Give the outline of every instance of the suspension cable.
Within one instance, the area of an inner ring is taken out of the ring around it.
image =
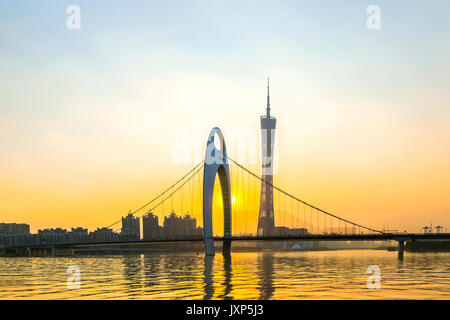
[[[165,194],[179,183],[184,180],[187,176],[199,167],[204,162],[203,160],[199,163],[192,169],[180,179],[173,184],[163,192],[153,199],[147,203],[136,210],[132,212],[129,212],[133,215],[145,208],[149,205],[154,202]],[[121,219],[117,221],[106,227],[108,229],[117,224],[121,222],[122,221]]]
[[[203,165],[199,168],[185,181],[176,189],[166,197],[157,204],[151,208],[150,209],[149,211],[153,211],[161,205],[163,205],[166,200],[170,198],[188,182],[196,176],[199,171],[203,169]],[[137,216],[138,219],[144,215],[139,215],[141,216]],[[117,231],[121,228],[118,228],[113,231]],[[134,214],[138,211],[135,211],[135,212],[131,214]],[[167,193],[167,189],[166,191],[166,192],[162,193]],[[153,202],[152,200],[149,204]],[[195,166],[198,167],[198,166],[199,165]],[[193,170],[189,171],[192,172],[192,171]],[[180,182],[182,180],[181,178]],[[170,189],[170,188],[168,189],[169,191]],[[162,195],[162,194],[161,194],[159,197]],[[184,178],[187,176],[183,177]]]
[[[230,156],[224,155],[235,164],[262,182],[263,182],[267,185],[275,189],[289,197],[302,203],[318,211],[342,221],[346,222],[355,226],[374,232],[383,234],[385,232],[366,227],[350,221],[339,217],[315,206],[292,195],[276,186],[266,181],[256,174],[246,168],[229,157]]]

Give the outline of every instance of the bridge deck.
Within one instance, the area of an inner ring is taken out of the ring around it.
[[[419,240],[450,240],[450,233],[432,234],[388,234],[375,234],[341,235],[337,234],[327,235],[316,235],[294,236],[243,236],[221,237],[213,237],[214,241],[379,241],[394,240],[398,241]],[[26,244],[15,246],[6,247],[6,249],[11,248],[45,248],[50,246],[57,247],[81,247],[86,246],[129,245],[168,243],[174,243],[193,242],[204,241],[203,237],[187,237],[189,238],[167,239],[133,240],[127,241],[115,241],[93,242],[73,242],[27,245]]]

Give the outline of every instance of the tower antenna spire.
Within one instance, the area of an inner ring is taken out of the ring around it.
[[[267,114],[267,117],[270,118],[270,80],[268,76],[267,83],[267,106],[266,110]]]

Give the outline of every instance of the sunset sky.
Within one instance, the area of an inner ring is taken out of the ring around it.
[[[104,227],[145,203],[192,168],[202,157],[208,133],[213,126],[222,128],[231,157],[237,156],[243,143],[252,144],[252,138],[236,138],[236,132],[245,132],[247,137],[258,130],[260,116],[265,113],[267,76],[271,79],[272,114],[277,118],[277,171],[274,182],[293,194],[339,216],[379,229],[386,225],[391,229],[420,232],[422,227],[431,223],[450,228],[450,4],[447,0],[421,1],[313,1],[211,0],[93,1],[22,1],[1,1],[0,9],[0,222],[29,223],[33,232],[45,227]],[[381,30],[368,30],[366,7],[375,3],[381,8]],[[66,8],[73,4],[81,7],[81,30],[68,30]],[[184,142],[193,153],[189,163],[178,163],[173,156]],[[247,163],[257,171],[256,163]]]

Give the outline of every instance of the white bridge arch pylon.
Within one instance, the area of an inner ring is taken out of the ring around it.
[[[223,254],[228,255],[231,251],[231,240],[226,239],[232,237],[232,205],[231,196],[230,173],[228,164],[226,147],[223,135],[220,129],[216,127],[212,129],[208,138],[205,156],[204,165],[203,190],[203,218],[204,236],[205,252],[206,256],[215,254],[213,236],[213,228],[212,213],[214,185],[216,176],[218,173],[222,194],[224,218],[224,231]],[[220,143],[220,149],[216,149],[215,140],[217,137]]]

